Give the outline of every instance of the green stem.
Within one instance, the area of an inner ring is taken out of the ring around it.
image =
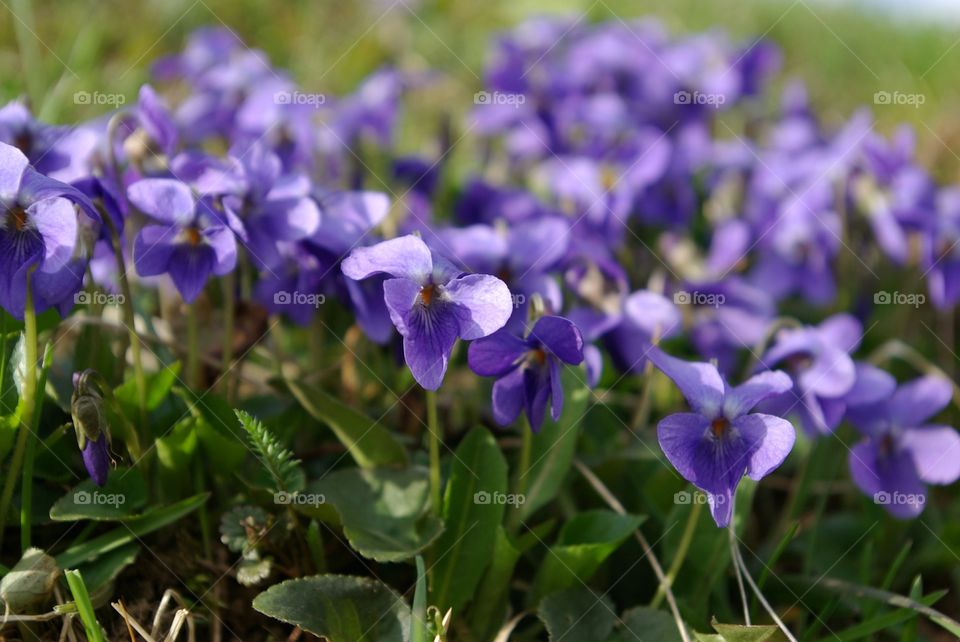
[[[314,315],[308,337],[310,365],[313,372],[320,373],[323,371],[323,364],[324,340],[326,329],[326,325],[322,313],[322,309],[318,309]]]
[[[521,423],[521,447],[520,456],[515,486],[517,495],[520,496],[526,492],[528,472],[530,467],[532,451],[533,432],[523,414],[524,418]]]
[[[21,548],[23,552],[31,547],[32,485],[36,447],[39,437],[39,425],[47,377],[52,360],[52,350],[51,345],[47,343],[36,389],[38,391],[34,403],[35,407],[32,418],[23,467],[21,493],[21,512],[20,516],[21,532]]]
[[[433,500],[433,510],[435,514],[440,515],[442,508],[440,458],[440,449],[441,437],[438,424],[436,391],[426,390],[427,421],[429,436],[430,476],[431,496]]]
[[[751,620],[748,600],[746,594],[743,576],[739,562],[739,553],[737,545],[737,541],[734,529],[734,521],[732,518],[727,529],[728,530],[731,558],[741,598],[744,615],[745,626],[751,626]],[[731,508],[731,515],[733,514]]]
[[[188,304],[187,323],[188,342],[187,349],[187,383],[194,392],[199,392],[200,384],[199,338],[199,324],[196,304]]]
[[[38,335],[37,322],[31,285],[31,273],[26,275],[26,293],[24,315],[24,332],[26,371],[20,403],[22,404],[21,425],[10,466],[6,473],[6,478],[0,498],[0,547],[2,547],[6,521],[17,479],[24,461],[31,432],[35,403],[37,376],[38,344]]]
[[[236,281],[235,271],[231,271],[222,278],[224,305],[224,338],[222,350],[222,358],[221,375],[223,379],[223,387],[228,393],[231,388],[231,379],[230,375],[233,357],[234,330],[236,301],[235,293]]]
[[[131,287],[127,275],[125,261],[119,232],[109,215],[104,212],[102,218],[109,229],[118,273],[118,280],[122,296],[122,310],[132,356],[137,392],[140,417],[139,428],[140,436],[145,436],[148,427],[147,420],[147,383],[142,364],[142,351],[140,339],[135,328],[135,314]],[[123,370],[125,363],[125,358],[121,363],[121,377],[125,376]]]
[[[695,502],[692,507],[676,553],[666,574],[664,582],[659,585],[656,593],[649,606],[654,609],[658,608],[666,594],[666,589],[672,586],[686,557],[692,541],[703,505],[701,502]]]

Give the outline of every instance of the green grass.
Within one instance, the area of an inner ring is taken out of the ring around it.
[[[924,94],[924,106],[875,106],[879,131],[889,131],[900,121],[912,122],[920,133],[922,153],[934,167],[958,162],[949,147],[960,149],[960,129],[950,108],[958,98],[954,72],[960,59],[957,34],[937,25],[899,26],[884,16],[823,7],[804,0],[758,0],[705,2],[701,0],[490,0],[486,2],[443,0],[418,3],[414,0],[366,2],[255,2],[251,0],[189,0],[121,3],[84,0],[69,2],[15,0],[0,9],[0,99],[30,94],[40,113],[57,123],[100,114],[98,107],[73,105],[74,91],[121,92],[133,101],[138,85],[148,78],[148,65],[160,55],[178,50],[191,30],[203,25],[227,25],[249,44],[263,49],[277,66],[288,68],[306,88],[337,93],[349,91],[363,75],[388,62],[410,69],[438,69],[449,75],[438,91],[450,100],[431,101],[437,107],[461,112],[470,105],[469,97],[480,85],[488,44],[493,33],[532,15],[546,13],[575,15],[589,21],[657,16],[675,33],[716,28],[726,30],[736,39],[750,43],[762,35],[783,46],[786,76],[805,78],[817,108],[829,123],[839,123],[859,105],[872,105],[874,93],[881,90]]]

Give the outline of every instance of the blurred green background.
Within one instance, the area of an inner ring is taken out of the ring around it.
[[[412,128],[430,121],[421,110],[464,112],[472,103],[470,96],[479,88],[491,35],[534,14],[565,13],[590,21],[656,16],[677,34],[714,28],[727,30],[733,38],[749,43],[762,36],[779,43],[785,54],[785,77],[801,77],[807,82],[815,105],[828,124],[838,124],[859,105],[871,105],[880,132],[890,132],[899,122],[913,123],[919,135],[921,154],[943,182],[960,180],[960,124],[955,107],[958,103],[957,72],[960,61],[960,22],[908,20],[875,10],[822,4],[814,0],[607,0],[369,0],[362,2],[323,0],[145,0],[121,2],[117,0],[0,0],[0,100],[29,95],[37,113],[49,121],[65,123],[99,114],[97,106],[73,104],[74,91],[122,92],[132,102],[154,59],[180,49],[191,30],[204,25],[227,25],[251,46],[263,49],[277,66],[288,69],[307,90],[337,93],[350,91],[365,74],[388,62],[409,69],[440,70],[447,76],[430,101],[418,102]],[[872,104],[875,91],[923,94],[925,102],[920,106]],[[406,141],[423,140],[416,136],[405,136]]]

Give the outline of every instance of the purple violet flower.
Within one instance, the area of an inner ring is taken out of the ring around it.
[[[755,480],[760,480],[781,464],[792,449],[796,437],[794,427],[784,419],[770,415],[750,412],[761,400],[790,390],[792,383],[789,376],[780,371],[765,372],[752,377],[741,385],[731,388],[713,365],[707,363],[687,362],[667,355],[654,346],[649,353],[650,360],[676,384],[694,412],[672,414],[661,420],[657,429],[660,446],[669,460],[682,476],[706,493],[714,520],[719,527],[728,526],[732,515],[734,492],[744,474]]]
[[[63,316],[73,306],[73,295],[81,288],[85,267],[85,259],[77,257],[79,223],[75,202],[93,220],[99,221],[97,214],[85,196],[72,187],[42,175],[28,166],[28,158],[18,149],[0,142],[0,305],[16,318],[23,319],[26,296],[27,274],[36,267],[30,278],[35,310],[42,311],[56,305]]]
[[[427,245],[418,237],[410,235],[385,241],[373,246],[355,249],[342,263],[342,271],[349,279],[362,280],[378,274],[390,275],[383,283],[384,297],[391,319],[403,338],[405,360],[417,382],[430,391],[440,387],[448,365],[449,357],[456,339],[473,340],[489,335],[503,327],[513,311],[511,295],[506,285],[499,279],[490,275],[474,274],[465,275],[446,259],[431,253]]]
[[[858,347],[863,333],[861,323],[847,313],[830,317],[817,326],[781,330],[775,343],[762,358],[763,367],[771,368],[779,364],[793,377],[794,385],[791,391],[765,401],[759,408],[763,411],[782,416],[795,412],[804,430],[812,437],[832,432],[842,420],[845,409],[843,398],[855,384],[855,365],[849,355]]]
[[[919,515],[926,505],[926,484],[946,485],[955,482],[960,476],[960,434],[951,426],[925,423],[949,403],[953,392],[950,382],[942,377],[925,376],[897,387],[894,377],[876,367],[860,364],[857,371],[857,383],[847,397],[849,421],[866,437],[852,448],[849,455],[850,476],[858,487],[895,517],[905,520]]]
[[[477,375],[498,377],[493,387],[493,411],[495,420],[503,426],[514,422],[521,411],[526,411],[533,432],[537,432],[542,425],[548,402],[551,407],[551,416],[554,421],[559,421],[563,406],[563,389],[561,379],[560,362],[578,366],[584,359],[584,343],[580,331],[572,321],[558,316],[544,316],[537,320],[527,337],[521,339],[504,329],[471,343],[468,354],[468,364]]]
[[[134,259],[138,273],[142,276],[153,276],[168,273],[185,301],[190,304],[200,293],[211,275],[223,276],[235,268],[237,254],[236,240],[234,234],[214,208],[212,198],[195,198],[188,185],[174,179],[152,178],[138,181],[128,188],[128,196],[131,203],[159,224],[144,225],[134,241]]]

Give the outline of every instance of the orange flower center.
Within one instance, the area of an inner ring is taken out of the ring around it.
[[[185,230],[186,240],[191,246],[195,246],[199,245],[202,241],[202,235],[199,229],[195,227],[190,227]]]
[[[722,438],[728,430],[730,425],[729,421],[723,417],[718,417],[711,422],[710,429],[715,438]]]
[[[19,207],[15,207],[10,211],[14,224],[15,230],[19,232],[24,230],[27,226],[27,216],[25,211]]]
[[[436,294],[436,286],[433,284],[429,284],[422,287],[420,291],[420,295],[421,301],[424,306],[429,306]]]
[[[536,348],[530,352],[530,357],[536,364],[540,365],[544,365],[547,359],[547,355],[544,349],[540,348]]]

